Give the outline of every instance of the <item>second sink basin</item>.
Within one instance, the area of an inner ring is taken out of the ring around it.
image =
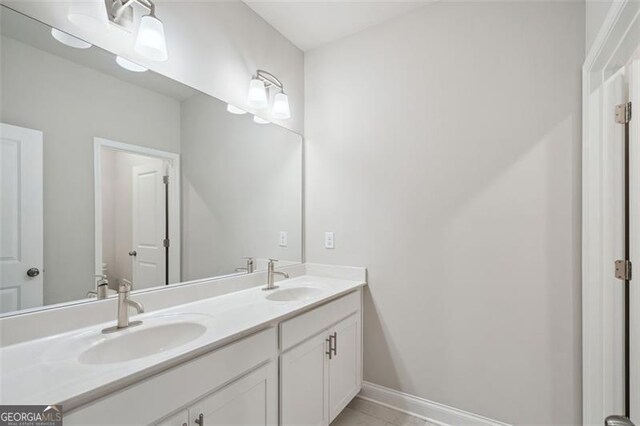
[[[115,333],[98,342],[80,354],[78,361],[83,364],[108,364],[128,361],[156,354],[181,346],[194,340],[204,334],[207,328],[202,324],[187,321],[181,322],[154,324],[152,320],[149,325],[144,325]]]
[[[265,297],[269,300],[274,301],[296,301],[307,300],[322,293],[322,289],[314,287],[303,286],[301,287],[296,287],[288,288],[277,290]]]

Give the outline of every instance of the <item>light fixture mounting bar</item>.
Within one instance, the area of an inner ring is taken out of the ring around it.
[[[256,77],[257,79],[262,81],[265,85],[265,88],[276,87],[282,91],[283,91],[283,85],[281,81],[276,77],[272,74],[266,71],[262,70],[257,70]]]
[[[150,15],[155,17],[155,4],[150,0],[125,0],[124,2],[121,0],[105,0],[108,12],[108,16],[110,21],[128,30],[133,30],[133,5],[137,4],[148,10]]]

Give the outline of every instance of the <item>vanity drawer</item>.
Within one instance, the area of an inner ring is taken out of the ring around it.
[[[284,322],[280,324],[280,349],[283,352],[312,336],[317,334],[350,315],[356,312],[360,311],[362,302],[362,291],[359,289],[347,295]]]
[[[275,328],[270,328],[160,373],[74,410],[64,416],[64,425],[95,425],[108,423],[115,425],[137,425],[150,424],[182,408],[269,360],[277,358],[277,337]]]

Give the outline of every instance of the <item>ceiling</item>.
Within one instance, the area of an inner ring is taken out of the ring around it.
[[[319,1],[299,0],[295,1],[245,0],[243,1],[282,34],[303,51],[307,51],[358,32],[375,25],[408,13],[427,4],[428,0],[410,1]]]

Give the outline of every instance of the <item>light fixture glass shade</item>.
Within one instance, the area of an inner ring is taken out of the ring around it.
[[[51,28],[51,33],[52,37],[61,43],[73,48],[82,49],[86,49],[92,47],[92,44],[91,44],[55,28]]]
[[[251,79],[247,100],[247,103],[251,106],[255,108],[266,108],[268,105],[268,101],[264,84],[261,80],[255,79]]]
[[[162,22],[152,15],[147,15],[142,17],[140,23],[134,48],[136,52],[144,56],[149,59],[156,61],[164,61],[168,59],[168,55],[167,50],[164,29]]]
[[[105,2],[102,0],[73,0],[69,7],[67,17],[69,21],[81,28],[94,33],[104,33],[108,31],[109,25]]]
[[[274,118],[281,119],[288,119],[291,117],[290,108],[287,95],[283,93],[279,93],[275,96],[272,110],[272,114]]]
[[[135,72],[141,73],[142,72],[146,72],[148,69],[129,60],[120,56],[117,56],[116,59],[117,64],[123,68],[130,71]]]
[[[255,123],[262,124],[266,124],[270,123],[269,121],[255,115],[254,114],[253,120]]]
[[[235,106],[231,104],[228,104],[227,107],[227,111],[233,114],[241,115],[246,114],[246,111]]]

